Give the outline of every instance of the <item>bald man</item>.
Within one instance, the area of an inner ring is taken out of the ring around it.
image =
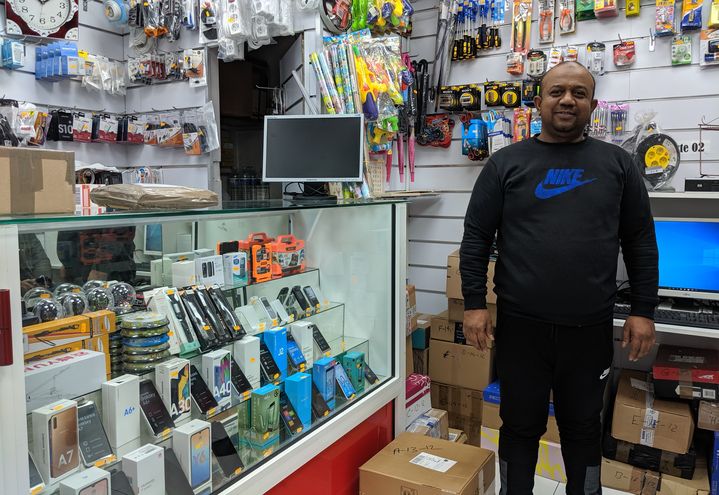
[[[466,214],[460,261],[465,308],[463,329],[468,342],[481,350],[495,342],[497,370],[501,386],[500,475],[503,495],[523,495],[532,493],[539,438],[546,432],[549,398],[552,391],[570,495],[600,494],[601,446],[600,414],[603,407],[603,395],[613,357],[613,314],[618,256],[621,246],[631,285],[632,309],[624,327],[623,345],[629,349],[629,359],[636,361],[648,353],[656,340],[653,317],[657,302],[658,253],[647,191],[630,155],[619,147],[585,136],[585,129],[596,104],[594,78],[578,63],[563,63],[546,72],[535,104],[543,121],[541,134],[498,151],[486,163],[475,185]],[[488,257],[496,233],[499,256],[494,279],[498,301],[496,334],[486,307]]]

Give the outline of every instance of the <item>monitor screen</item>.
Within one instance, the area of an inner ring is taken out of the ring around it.
[[[364,147],[364,120],[362,115],[299,115],[297,116],[266,116],[265,121],[263,174],[263,180],[267,182],[312,182],[361,181]]]
[[[162,224],[149,224],[145,226],[144,252],[145,254],[154,255],[163,255],[163,247]]]
[[[719,222],[695,220],[656,220],[655,225],[659,256],[659,280],[660,294],[670,296],[719,299]]]

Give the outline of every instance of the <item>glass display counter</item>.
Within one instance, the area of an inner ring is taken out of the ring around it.
[[[13,363],[0,369],[0,493],[84,493],[103,494],[106,486],[123,494],[122,486],[144,487],[144,493],[262,494],[389,402],[404,399],[402,372],[406,263],[406,204],[392,201],[297,205],[280,201],[226,206],[222,209],[164,212],[121,212],[92,217],[57,215],[0,218],[0,289],[10,290],[12,350],[0,349]]]

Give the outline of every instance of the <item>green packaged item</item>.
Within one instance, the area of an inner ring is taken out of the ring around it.
[[[280,423],[279,406],[280,388],[272,383],[260,388],[253,391],[251,397],[251,428],[249,438],[253,441],[259,444],[263,444],[275,436],[279,436]]]

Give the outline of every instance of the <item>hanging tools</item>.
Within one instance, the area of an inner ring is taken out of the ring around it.
[[[554,42],[554,20],[555,0],[539,0],[539,43],[550,43]]]
[[[574,0],[560,0],[559,6],[560,10],[559,23],[559,28],[560,34],[567,34],[575,32],[576,28],[575,9],[575,4]]]

